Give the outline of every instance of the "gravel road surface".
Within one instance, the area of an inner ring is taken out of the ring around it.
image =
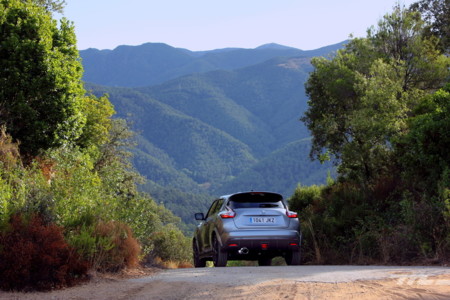
[[[99,277],[84,285],[66,289],[43,293],[12,293],[0,292],[0,299],[140,299],[162,299],[167,300],[190,299],[261,299],[265,300],[284,299],[300,300],[307,299],[367,299],[371,300],[386,299],[450,299],[450,269],[446,267],[403,267],[369,266],[274,266],[272,267],[236,267],[168,270],[157,271],[150,276],[142,276],[130,279]]]
[[[226,284],[230,286],[238,286],[243,284],[250,285],[260,284],[267,281],[280,280],[295,282],[307,282],[340,283],[361,280],[400,279],[412,278],[423,279],[434,276],[450,274],[450,268],[434,267],[400,267],[378,266],[273,266],[269,267],[240,267],[187,269],[167,270],[154,276],[132,279],[129,282],[149,283],[153,281],[176,282],[184,282],[204,284]]]

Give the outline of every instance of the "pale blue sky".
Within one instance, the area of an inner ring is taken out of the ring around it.
[[[75,24],[78,41],[78,48],[82,50],[87,48],[112,49],[120,45],[138,45],[148,42],[162,42],[172,46],[195,50],[209,50],[228,47],[252,48],[271,42],[306,50],[314,49],[343,41],[351,34],[358,37],[364,36],[368,27],[377,23],[382,16],[391,11],[397,0],[237,0],[67,0],[68,4],[65,10],[65,16]],[[401,4],[409,5],[416,0],[400,0]]]

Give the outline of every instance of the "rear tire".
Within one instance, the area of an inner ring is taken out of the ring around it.
[[[213,263],[215,267],[225,267],[227,264],[227,251],[221,249],[220,244],[216,237],[214,235],[213,240]]]
[[[285,260],[287,265],[300,265],[301,256],[300,254],[300,250],[290,250],[285,256]]]
[[[259,259],[258,260],[258,265],[261,266],[271,266],[272,264],[272,258],[261,258]]]
[[[199,257],[199,252],[198,248],[196,244],[196,242],[194,239],[193,244],[193,253],[194,267],[197,268],[202,268],[206,266],[206,260]]]

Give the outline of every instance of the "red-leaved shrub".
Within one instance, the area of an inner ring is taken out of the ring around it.
[[[116,272],[126,267],[131,268],[138,266],[139,262],[140,246],[137,240],[133,236],[131,228],[127,225],[123,223],[115,221],[111,221],[107,222],[100,222],[96,225],[95,232],[95,236],[106,238],[112,243],[111,249],[107,250],[103,255],[99,255],[94,264],[94,267],[99,271]]]
[[[40,216],[34,214],[28,221],[20,215],[13,215],[10,220],[8,229],[0,234],[0,288],[4,290],[47,290],[67,286],[71,286],[87,278],[88,264],[80,259],[74,250],[68,245],[64,239],[61,228],[53,224],[44,224]]]

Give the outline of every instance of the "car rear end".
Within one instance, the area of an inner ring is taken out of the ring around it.
[[[270,259],[276,256],[285,256],[290,253],[300,251],[301,235],[299,221],[296,213],[289,211],[280,194],[267,192],[248,192],[244,193],[239,193],[228,196],[223,211],[219,214],[222,218],[222,228],[218,228],[222,244],[223,249],[227,251],[229,260],[253,260]]]

